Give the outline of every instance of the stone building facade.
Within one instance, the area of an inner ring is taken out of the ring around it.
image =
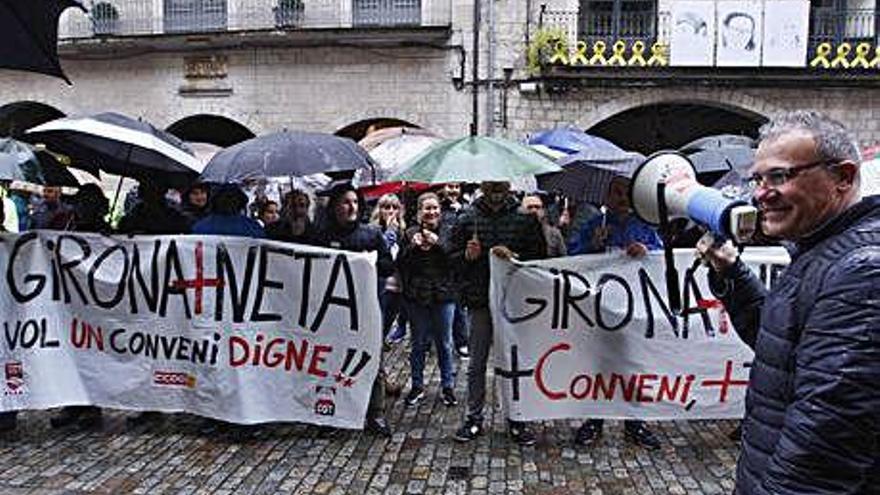
[[[99,19],[71,9],[62,16],[59,47],[63,66],[73,85],[42,75],[0,70],[0,134],[16,134],[53,117],[111,110],[139,116],[188,140],[227,145],[253,135],[284,129],[314,130],[361,137],[370,123],[380,122],[418,125],[447,136],[466,135],[476,113],[479,131],[520,139],[533,130],[559,125],[572,125],[611,138],[624,146],[645,151],[677,145],[707,132],[753,133],[766,118],[784,110],[804,107],[824,110],[851,126],[864,146],[880,143],[880,109],[875,103],[880,95],[880,70],[821,72],[806,67],[781,71],[758,68],[732,70],[660,68],[622,68],[561,70],[549,66],[537,74],[528,72],[527,51],[541,29],[558,25],[573,38],[597,33],[584,32],[584,13],[599,4],[584,0],[481,0],[478,54],[473,51],[474,0],[303,0],[304,8],[298,11],[294,0],[109,0],[117,14]],[[664,24],[672,1],[617,0],[600,4],[626,10],[634,4],[647,5],[655,22],[647,35],[663,42]],[[873,29],[857,33],[858,40],[876,41]],[[472,63],[478,60],[478,79],[473,81]],[[275,12],[284,5],[289,9],[287,19]]]

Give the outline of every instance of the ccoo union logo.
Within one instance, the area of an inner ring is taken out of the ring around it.
[[[23,366],[21,362],[17,361],[13,361],[5,363],[5,380],[6,384],[5,393],[7,395],[21,395],[24,391],[24,385]]]
[[[160,386],[179,387],[193,389],[196,385],[196,377],[191,374],[183,372],[165,371],[158,370],[153,372],[153,385]]]

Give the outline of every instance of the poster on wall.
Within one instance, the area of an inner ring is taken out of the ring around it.
[[[804,67],[806,62],[809,21],[809,0],[777,0],[772,2],[765,2],[764,9],[764,38],[762,56],[762,66],[769,67]]]
[[[699,1],[692,0],[676,2],[672,4],[672,34],[670,44],[670,66],[713,66],[715,30],[715,2]]]
[[[763,28],[762,2],[753,0],[717,0],[717,44],[715,65],[721,67],[755,67],[760,66]]]

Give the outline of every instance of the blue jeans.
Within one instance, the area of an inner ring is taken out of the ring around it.
[[[409,315],[413,341],[410,359],[412,384],[413,388],[424,388],[424,371],[426,355],[433,340],[438,353],[438,360],[441,376],[441,386],[445,388],[452,388],[454,384],[453,357],[452,326],[455,306],[454,302],[437,303],[429,305],[420,304],[413,301],[407,301],[407,308]]]
[[[401,293],[383,290],[380,296],[380,306],[382,313],[382,322],[383,338],[387,336],[396,318],[398,322],[398,326],[405,328],[407,321],[406,305],[403,302],[403,297]]]

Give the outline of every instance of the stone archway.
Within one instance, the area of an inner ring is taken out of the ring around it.
[[[724,134],[746,135],[753,138],[757,137],[760,126],[768,120],[765,116],[750,110],[714,102],[668,101],[637,106],[615,114],[595,124],[585,131],[591,134],[605,138],[626,149],[647,154],[664,149],[675,149],[698,138],[711,135]]]
[[[244,125],[226,117],[208,114],[199,114],[183,118],[168,126],[166,130],[184,141],[209,143],[222,147],[226,147],[254,137],[254,133]]]
[[[9,137],[20,138],[23,133],[29,129],[46,122],[60,118],[65,117],[65,113],[49,105],[33,101],[19,101],[0,106],[0,137]]]

